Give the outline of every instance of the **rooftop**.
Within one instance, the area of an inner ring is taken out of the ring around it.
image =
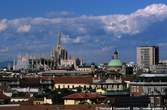
[[[101,95],[97,93],[85,93],[81,92],[83,93],[75,93],[64,97],[64,99],[95,99],[106,98],[106,97]]]
[[[40,85],[40,79],[38,78],[22,78],[24,79],[20,79],[20,86],[23,87],[39,87]]]
[[[54,79],[54,83],[70,84],[91,84],[93,81],[92,77],[86,76],[61,76],[59,77],[55,77]]]
[[[0,105],[0,110],[58,110],[56,109],[61,110],[95,110],[97,106],[98,107],[105,107],[105,105],[70,105],[66,106],[60,105],[20,105],[16,104],[18,105],[10,104],[12,105],[8,105],[4,106]]]
[[[138,47],[158,47],[160,46],[150,45],[143,45],[141,46]]]
[[[167,86],[167,82],[129,82],[129,84],[134,85],[143,85],[156,86],[154,85],[161,86]]]
[[[118,67],[122,66],[122,62],[118,59],[112,59],[108,64],[108,66],[117,67]]]
[[[10,99],[10,97],[9,97],[5,95],[4,95],[2,91],[0,91],[0,99]]]
[[[80,74],[78,75],[82,74],[85,75],[83,74],[88,74],[88,72],[82,71],[74,71],[60,70],[48,70],[50,71],[40,72],[37,74],[42,75],[61,75],[59,76],[66,74],[72,75],[73,74],[77,75]]]
[[[161,73],[146,73],[142,74],[138,77],[167,77],[167,74],[163,73],[165,74]]]

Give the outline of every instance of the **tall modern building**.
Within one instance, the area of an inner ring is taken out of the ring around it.
[[[155,65],[159,63],[159,47],[157,46],[139,46],[141,47],[137,47],[137,56],[136,54],[137,58],[137,64],[140,66],[144,67],[148,67],[152,65]]]

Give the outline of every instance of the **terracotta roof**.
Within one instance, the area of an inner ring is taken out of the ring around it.
[[[133,81],[134,79],[134,77],[122,77],[122,80],[125,81]]]
[[[15,81],[19,80],[16,78],[4,77],[0,77],[0,82],[4,81],[8,82]]]
[[[95,104],[92,105],[81,104],[77,105],[68,105],[64,106],[64,110],[97,110],[96,106],[97,107],[109,107],[106,105],[93,105]]]
[[[104,107],[107,105],[70,105],[66,106],[62,105],[23,105],[19,106],[12,106],[4,107],[0,107],[0,110],[59,110],[57,109],[62,110],[95,110],[97,106],[98,107]]]
[[[43,76],[38,78],[41,78],[39,79],[46,80],[53,80],[53,77],[51,76]]]
[[[97,93],[92,92],[90,93],[86,93],[80,92],[82,93],[76,93],[63,97],[65,99],[95,99],[106,98],[106,97],[101,95]]]
[[[40,85],[40,79],[38,78],[22,78],[24,79],[20,79],[20,86],[23,87],[39,87]]]
[[[3,94],[3,93],[0,89],[0,99],[9,99],[11,98],[7,96]]]
[[[60,84],[58,83],[67,84],[91,84],[93,79],[91,78],[93,77],[83,76],[63,76],[61,77],[56,77],[53,79],[55,84],[57,83]]]

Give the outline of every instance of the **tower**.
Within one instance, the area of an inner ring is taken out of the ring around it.
[[[68,57],[68,55],[67,50],[62,47],[61,36],[62,38],[62,33],[60,32],[58,32],[57,36],[57,40],[56,45],[53,51],[53,57],[56,61],[59,66],[62,59],[67,59]]]
[[[119,54],[117,50],[115,50],[113,54],[112,59],[119,59]]]
[[[61,34],[63,33],[59,32],[58,32],[57,36],[58,34],[57,39],[56,48],[61,48],[61,43],[62,45],[61,40]]]

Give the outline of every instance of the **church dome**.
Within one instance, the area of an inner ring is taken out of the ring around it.
[[[112,59],[108,64],[108,66],[113,67],[121,67],[122,66],[122,62],[118,59]]]

